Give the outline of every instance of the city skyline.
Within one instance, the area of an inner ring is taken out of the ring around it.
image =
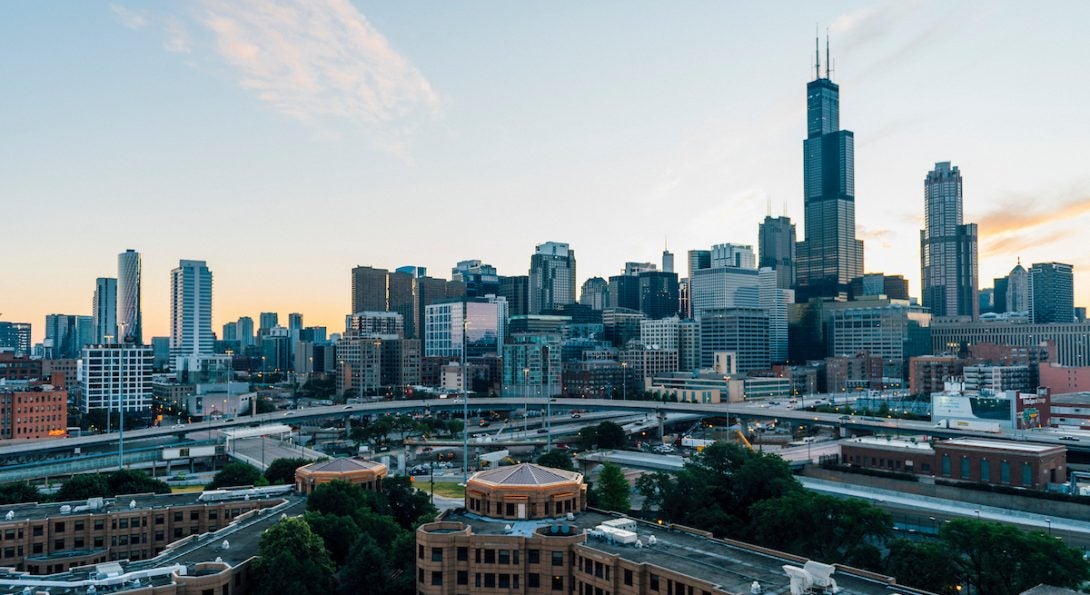
[[[1074,263],[1076,306],[1090,295],[1076,233],[1090,211],[1090,178],[1081,168],[1089,117],[1066,98],[1084,96],[1087,84],[1061,70],[1090,22],[1085,4],[1048,14],[1015,4],[963,5],[952,11],[926,10],[927,4],[804,6],[775,15],[752,7],[646,7],[621,15],[601,5],[572,14],[543,7],[437,7],[427,15],[366,3],[286,4],[284,11],[209,1],[196,7],[69,4],[66,12],[23,7],[0,27],[11,44],[15,93],[0,99],[0,121],[11,133],[0,170],[26,224],[13,227],[8,240],[26,249],[0,280],[2,320],[34,324],[34,342],[41,341],[45,314],[87,314],[96,279],[117,274],[117,255],[130,247],[141,253],[143,338],[169,335],[169,273],[179,259],[203,259],[217,272],[213,327],[263,311],[303,312],[308,324],[337,329],[348,307],[351,267],[420,265],[444,279],[461,259],[482,259],[504,275],[526,275],[534,246],[551,241],[568,243],[579,256],[577,287],[590,277],[616,275],[627,261],[657,261],[665,238],[674,254],[718,243],[756,244],[758,226],[767,211],[787,212],[803,237],[801,138],[806,136],[805,84],[812,79],[813,23],[829,24],[844,117],[840,127],[856,133],[856,222],[867,245],[865,271],[906,275],[913,295],[920,297],[918,244],[924,203],[923,179],[936,162],[953,161],[963,171],[965,219],[980,225],[980,287],[1011,270],[1016,261]],[[322,57],[289,17],[323,29],[340,62]],[[472,36],[454,35],[487,19],[502,23]],[[284,45],[255,47],[280,32]],[[958,43],[969,28],[975,44]],[[362,221],[358,235],[344,221]]]

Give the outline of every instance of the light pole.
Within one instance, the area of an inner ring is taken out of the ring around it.
[[[112,407],[113,393],[113,376],[111,373],[110,378],[108,391],[106,397],[107,404],[106,423],[105,431],[108,435],[111,429],[110,418]],[[102,347],[108,350],[111,341],[114,337],[110,335],[104,335],[105,343]]]
[[[466,302],[463,301],[461,349],[461,365],[462,377],[461,379],[463,410],[463,485],[467,485],[468,477],[468,395],[466,379],[466,336],[468,324]]]
[[[627,370],[628,362],[622,362],[622,375],[623,373],[622,390],[623,400],[626,401],[627,399]]]
[[[124,349],[125,345],[124,340],[119,347],[119,354],[121,363],[119,371],[119,392],[118,396],[119,404],[119,438],[118,465],[119,471],[123,469],[124,435],[124,376],[126,368],[125,354]],[[122,321],[119,325],[123,337],[127,323]]]
[[[1050,536],[1052,535],[1051,522],[1052,522],[1050,518],[1046,518],[1045,520],[1048,526],[1048,535]]]

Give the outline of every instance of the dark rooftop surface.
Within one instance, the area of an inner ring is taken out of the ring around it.
[[[89,514],[103,514],[107,512],[122,512],[130,510],[138,511],[191,505],[204,503],[197,501],[202,492],[154,495],[150,494],[138,495],[121,495],[114,498],[103,499],[103,507],[97,510],[77,511],[73,509],[87,504],[86,500],[46,503],[42,504],[30,503],[0,506],[0,520],[10,511],[14,512],[14,521],[37,520],[52,518],[59,520],[69,516],[79,516]],[[70,505],[73,510],[67,514],[60,512],[63,505]],[[135,507],[129,507],[133,502]]]
[[[638,563],[654,565],[711,582],[732,593],[748,594],[755,579],[761,584],[766,594],[789,593],[790,580],[782,568],[785,564],[801,567],[805,561],[797,561],[783,554],[768,553],[641,521],[636,529],[640,540],[646,545],[653,534],[658,543],[642,548],[605,541],[588,535],[584,546]],[[446,514],[443,520],[467,523],[474,534],[527,536],[541,527],[569,524],[573,527],[572,532],[590,531],[603,522],[621,517],[592,511],[577,514],[572,522],[562,518],[514,522],[504,519],[488,519],[459,509]],[[842,595],[885,595],[923,592],[884,583],[861,576],[848,574],[838,571],[833,574]],[[510,534],[504,528],[511,524]]]

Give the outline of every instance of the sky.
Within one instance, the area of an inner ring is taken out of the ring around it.
[[[802,141],[805,135],[805,85],[813,76],[814,34],[828,28],[841,98],[841,126],[856,133],[856,218],[867,271],[905,275],[918,296],[924,177],[937,161],[952,161],[963,173],[965,220],[980,224],[981,288],[1022,262],[1060,261],[1075,264],[1076,305],[1090,304],[1090,260],[1080,235],[1090,222],[1090,119],[1086,40],[1090,38],[1090,3],[958,2],[621,2],[568,3],[197,0],[190,2],[13,1],[2,4],[0,23],[0,204],[6,257],[0,267],[0,320],[31,322],[38,342],[48,313],[90,314],[95,277],[116,276],[116,254],[132,247],[143,254],[144,336],[168,334],[169,272],[180,259],[206,260],[214,275],[214,331],[227,321],[268,311],[304,313],[304,323],[340,330],[349,307],[351,267],[417,265],[445,278],[458,260],[482,259],[504,275],[525,274],[536,243],[566,241],[576,252],[579,279],[617,274],[627,261],[659,261],[664,245],[674,252],[682,275],[685,251],[726,242],[755,244],[759,221],[769,212],[791,216],[802,234]]]

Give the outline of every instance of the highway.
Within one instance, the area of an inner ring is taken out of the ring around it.
[[[1029,431],[1003,432],[995,434],[936,428],[931,422],[925,422],[823,413],[769,406],[765,403],[702,404],[558,398],[551,401],[554,408],[655,413],[680,413],[707,416],[739,416],[751,419],[776,419],[789,422],[822,424],[881,433],[928,434],[943,437],[971,436],[1013,440],[1026,440],[1040,443],[1064,445],[1071,450],[1090,452],[1090,440],[1063,441],[1059,438],[1072,432]],[[373,403],[319,407],[275,412],[232,419],[214,420],[177,426],[130,431],[125,433],[125,441],[175,437],[194,431],[208,431],[268,423],[294,423],[368,414],[375,415],[422,410],[457,412],[464,408],[459,399],[435,399],[429,400],[380,401]],[[41,441],[9,441],[0,447],[0,461],[26,454],[53,451],[76,451],[74,449],[116,444],[119,437],[117,433]],[[469,401],[470,412],[485,410],[546,409],[547,400],[539,398],[474,398]]]

